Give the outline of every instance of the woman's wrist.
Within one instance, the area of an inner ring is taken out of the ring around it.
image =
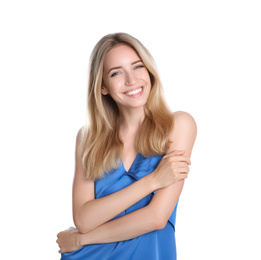
[[[80,233],[78,239],[78,241],[77,242],[80,247],[84,247],[83,246],[88,244],[88,235],[87,234],[89,233],[84,234]]]
[[[157,177],[156,179],[155,169],[155,171],[154,171],[146,176],[148,179],[149,180],[147,180],[149,184],[151,187],[152,191],[154,191],[160,188],[161,188],[159,184]]]

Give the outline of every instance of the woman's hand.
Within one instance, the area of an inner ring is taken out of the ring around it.
[[[68,229],[57,234],[57,236],[58,238],[56,242],[57,242],[60,248],[59,253],[65,253],[75,251],[81,248],[82,246],[80,242],[80,239],[81,233],[75,228],[72,227]]]
[[[191,164],[190,159],[186,156],[185,151],[183,151],[175,150],[165,155],[162,159],[157,167],[153,172],[154,177],[156,181],[158,188],[163,188],[168,186],[180,180],[186,179],[188,175],[189,169],[189,165]]]

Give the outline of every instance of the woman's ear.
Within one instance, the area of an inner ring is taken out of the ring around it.
[[[104,85],[103,83],[101,90],[101,93],[104,95],[110,94],[109,93],[107,89]]]

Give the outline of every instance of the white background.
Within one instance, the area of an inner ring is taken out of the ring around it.
[[[0,110],[1,115],[0,158],[1,240],[1,255],[8,253],[3,259],[59,259],[58,248],[55,242],[58,232],[73,225],[71,209],[71,190],[74,167],[74,148],[77,131],[86,121],[86,103],[87,71],[89,55],[96,42],[105,34],[122,31],[135,36],[148,48],[156,60],[164,86],[168,103],[173,111],[182,110],[191,113],[198,124],[198,134],[192,157],[191,172],[181,196],[177,215],[176,234],[179,260],[261,259],[260,244],[261,240],[260,175],[260,137],[261,37],[261,12],[259,1],[248,0],[190,1],[135,1],[55,1],[6,1],[0,3],[0,71],[1,75]]]

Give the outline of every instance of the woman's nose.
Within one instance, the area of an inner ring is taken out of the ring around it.
[[[131,72],[127,72],[125,75],[125,85],[127,86],[131,86],[136,84],[137,80],[135,73]]]

